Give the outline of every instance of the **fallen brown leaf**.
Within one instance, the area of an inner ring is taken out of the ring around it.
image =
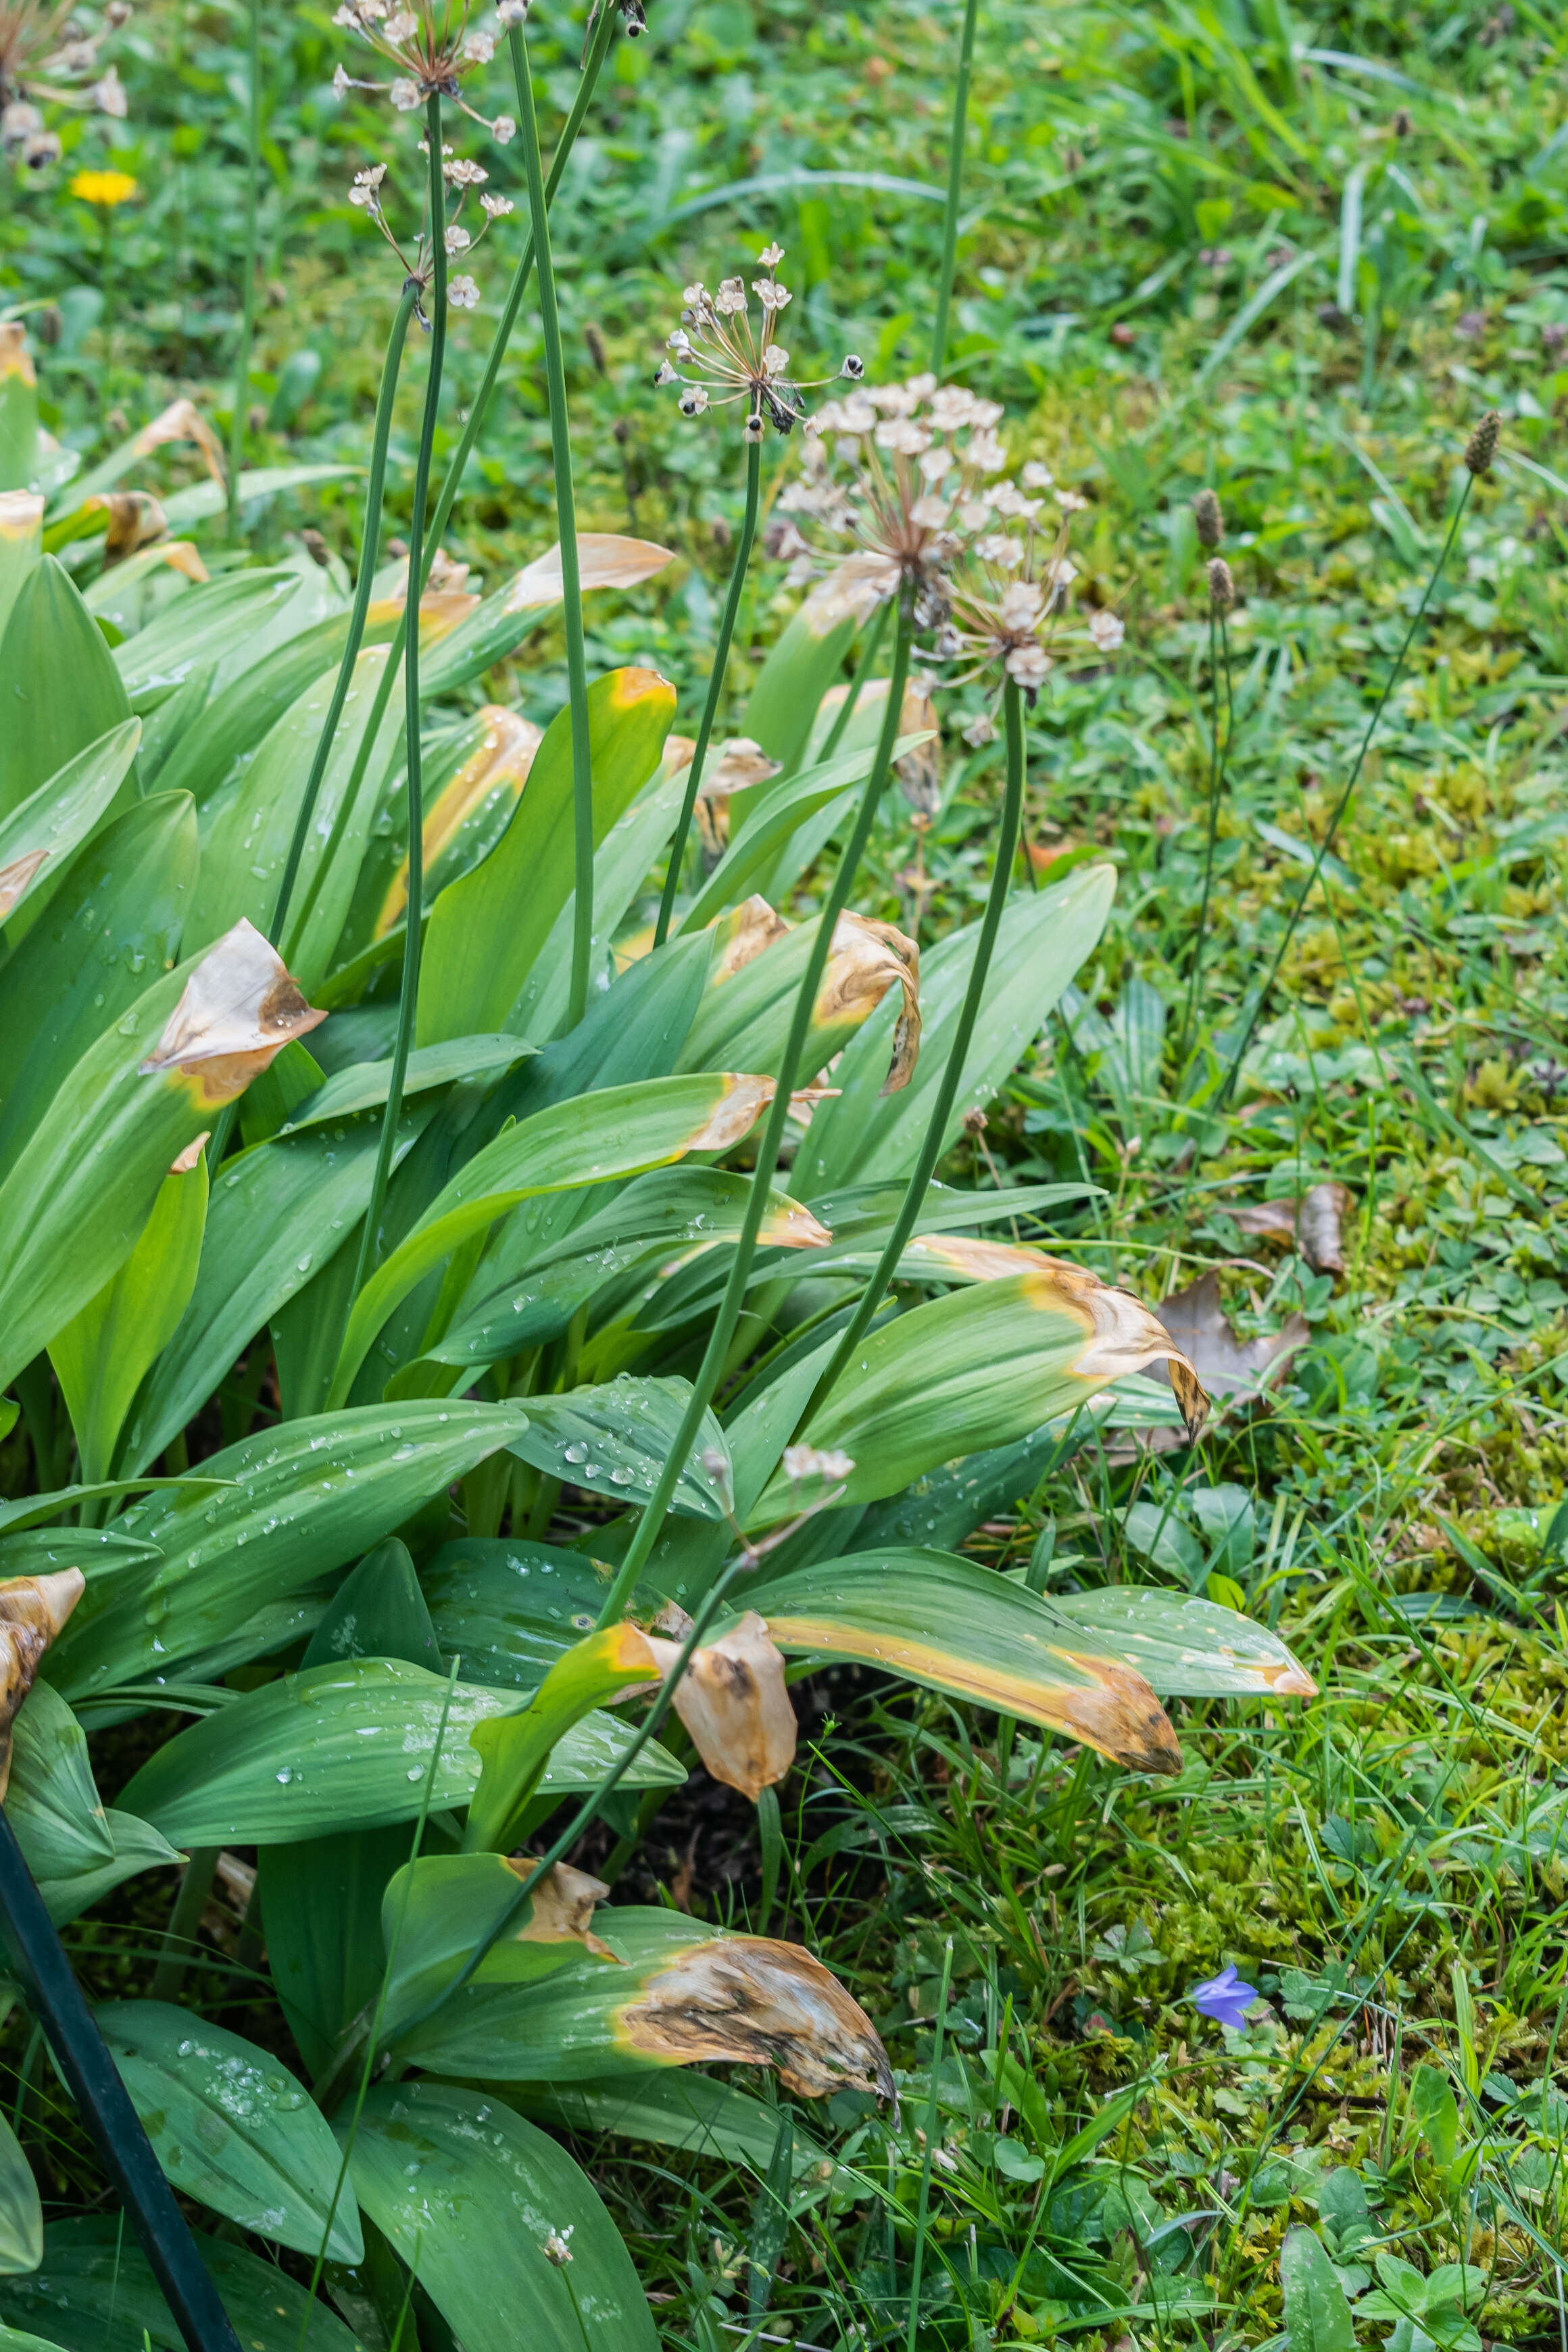
[[[1293,1315],[1278,1333],[1241,1342],[1221,1307],[1218,1273],[1212,1269],[1183,1291],[1169,1297],[1157,1310],[1159,1320],[1195,1370],[1205,1387],[1216,1397],[1259,1392],[1282,1368],[1285,1359],[1310,1339],[1310,1328],[1303,1315]]]
[[[1342,1222],[1352,1205],[1353,1196],[1344,1184],[1331,1181],[1316,1183],[1304,1196],[1249,1203],[1220,1203],[1244,1234],[1293,1240],[1314,1271],[1343,1273]]]

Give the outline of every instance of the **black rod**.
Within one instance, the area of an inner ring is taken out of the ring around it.
[[[36,2018],[41,2025],[190,2352],[241,2352],[237,2335],[94,2020],[4,1810],[0,1805],[0,1927]]]

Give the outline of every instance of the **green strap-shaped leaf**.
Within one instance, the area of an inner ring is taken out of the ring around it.
[[[386,1885],[381,1909],[381,1941],[387,1956],[387,1979],[379,2030],[392,2041],[405,2020],[433,2007],[480,1941],[493,1937],[480,1968],[485,1981],[529,1984],[581,1958],[584,1947],[569,1895],[565,1907],[546,1898],[541,1906],[531,1894],[513,1910],[530,1865],[526,1859],[509,1859],[497,1851],[424,1855],[398,1869]]]
[[[737,1111],[735,1140],[745,1129],[745,1106],[762,1099],[753,1082],[723,1074],[706,1074],[606,1088],[552,1106],[505,1130],[468,1161],[444,1188],[400,1246],[391,1252],[360,1294],[349,1321],[330,1400],[334,1405],[348,1395],[354,1375],[386,1318],[419,1280],[466,1241],[531,1195],[606,1181],[678,1160],[692,1149],[717,1148],[712,1124],[727,1103]]]
[[[516,1706],[515,1696],[458,1681],[448,1697],[447,1679],[395,1659],[362,1659],[302,1670],[260,1686],[170,1740],[135,1774],[123,1798],[173,1841],[186,1846],[238,1843],[265,1845],[411,1820],[422,1810],[428,1780],[432,1809],[467,1808],[479,1780],[481,1759],[468,1742],[475,1727]],[[629,1745],[634,1729],[611,1717],[596,1714],[560,1738],[541,1783],[546,1791],[590,1787]],[[668,1753],[650,1741],[625,1777],[630,1787],[679,1786],[687,1774]]]
[[[535,1690],[557,1658],[583,1634],[592,1632],[611,1578],[611,1569],[582,1553],[518,1539],[464,1538],[442,1545],[423,1570],[421,1584],[442,1651],[461,1656],[467,1679],[509,1689]]]
[[[781,2109],[732,2084],[686,2069],[657,2074],[636,2073],[567,2084],[519,2086],[510,2095],[514,2103],[539,2123],[577,2134],[600,2132],[706,2157],[765,2175],[776,2146]],[[829,2177],[849,2185],[849,2176],[829,2158],[823,2146],[795,2120],[792,2165],[797,2184],[808,2171],[822,2177],[825,2194]]]
[[[186,796],[161,793],[104,825],[73,865],[70,873],[0,973],[0,1020],[7,1043],[0,1062],[0,1177],[8,1172],[51,1097],[94,1041],[114,1027],[155,976],[174,962],[198,862],[195,806]]]
[[[0,2282],[0,2319],[20,2330],[44,2331],[43,2344],[69,2352],[142,2352],[148,2340],[158,2352],[185,2352],[184,2341],[127,2221],[118,2214],[88,2216],[52,2224],[46,2231],[42,2263],[30,2277]],[[246,2352],[366,2352],[366,2348],[326,2305],[280,2267],[244,2250],[197,2233],[195,2242]]]
[[[613,1381],[528,1400],[528,1422],[508,1446],[520,1458],[562,1481],[631,1502],[646,1501],[656,1486],[690,1399],[690,1383],[684,1380],[622,1377]],[[679,1475],[671,1506],[675,1510],[712,1520],[727,1517],[731,1484],[727,1444],[721,1428],[710,1410],[706,1412]]]
[[[466,2352],[515,2352],[524,2332],[530,2352],[656,2352],[658,2339],[644,2292],[626,2246],[586,2177],[558,2144],[499,2101],[455,2085],[421,2082],[372,2089],[352,2144],[351,2174],[356,2197],[433,2300]],[[569,2269],[552,2259],[546,2244],[552,2235],[571,2258]]]
[[[1318,1687],[1276,1633],[1253,1619],[1208,1601],[1154,1588],[1120,1586],[1052,1598],[1052,1606],[1075,1630],[1085,1654],[1121,1663],[1140,1673],[1160,1697],[1240,1695],[1311,1697]]]
[[[0,2116],[0,2275],[12,2276],[36,2272],[44,2252],[44,2226],[40,2199],[31,2166],[9,2123]]]
[[[134,758],[142,722],[129,716],[72,753],[26,797],[14,803],[0,822],[0,914],[13,940],[21,940],[61,877],[68,858],[111,805]]]
[[[34,1878],[41,1881],[68,1879],[112,1862],[117,1846],[93,1779],[85,1736],[68,1705],[47,1682],[37,1681],[14,1727],[12,1765],[5,1808]]]
[[[250,644],[276,617],[287,611],[290,621],[301,600],[302,575],[288,566],[232,573],[180,593],[171,605],[112,653],[113,663],[128,693],[138,698],[181,686],[207,663],[222,661]]]
[[[71,1698],[100,1692],[210,1650],[267,1602],[297,1590],[361,1554],[503,1444],[524,1416],[518,1406],[436,1402],[365,1409],[298,1422],[253,1436],[209,1459],[203,1471],[229,1482],[220,1492],[163,1491],[133,1507],[119,1523],[125,1531],[158,1544],[162,1562],[93,1580],[47,1662],[47,1678]]]
[[[552,724],[534,759],[526,791],[500,843],[477,868],[443,892],[432,913],[421,973],[417,1035],[420,1045],[502,1027],[572,889],[574,878],[571,719],[563,710]],[[675,690],[654,671],[629,667],[595,682],[588,697],[595,843],[603,839],[654,772],[675,710]]]
[[[808,596],[769,652],[752,687],[740,728],[790,775],[804,755],[821,701],[837,675],[858,628],[856,619],[839,600],[826,592]]]
[[[45,555],[28,572],[16,598],[0,643],[0,817],[7,816],[84,751],[132,716],[127,693],[104,637],[66,571],[53,555]]]
[[[195,1284],[207,1206],[208,1180],[205,1158],[198,1154],[194,1167],[165,1176],[149,1219],[130,1255],[106,1285],[50,1341],[49,1353],[69,1411],[84,1477],[90,1481],[107,1476],[122,1423],[143,1378],[178,1328]]]
[[[584,1636],[555,1661],[531,1701],[520,1712],[479,1720],[469,1733],[470,1745],[483,1761],[482,1774],[471,1802],[464,1837],[465,1853],[509,1852],[521,1832],[521,1816],[544,1780],[558,1745],[589,1713],[639,1685],[650,1687],[658,1677],[656,1663],[642,1634],[628,1622],[605,1626]]]
[[[165,2174],[179,2190],[263,2237],[313,2256],[325,2242],[329,2259],[354,2264],[363,2257],[363,2236],[352,2200],[333,2198],[341,2161],[330,2126],[301,2084],[276,2058],[232,2032],[174,2005],[155,2000],[126,2000],[99,2008],[97,2021]]]

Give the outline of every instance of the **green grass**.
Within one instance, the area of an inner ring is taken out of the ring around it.
[[[837,1676],[812,1759],[781,1791],[782,1866],[771,1922],[829,1959],[879,2024],[902,2078],[897,2119],[848,2095],[802,2118],[840,2168],[798,2180],[785,2217],[765,2181],[682,2156],[579,2138],[654,2288],[670,2346],[816,2345],[1263,2345],[1283,2326],[1277,2257],[1288,2222],[1310,2222],[1372,2282],[1372,2254],[1479,2265],[1486,2339],[1560,2341],[1568,1796],[1564,1245],[1568,593],[1563,587],[1568,210],[1562,26],[1539,8],[1193,6],[982,9],[952,367],[1008,403],[1008,435],[1090,501],[1073,529],[1079,598],[1123,612],[1129,642],[1110,665],[1058,674],[1034,717],[1026,832],[1036,850],[1091,844],[1121,869],[1107,939],[973,1147],[981,1181],[1089,1176],[1101,1190],[1054,1243],[1156,1301],[1212,1266],[1243,1339],[1304,1317],[1310,1339],[1261,1407],[1222,1413],[1192,1452],[1112,1460],[1096,1441],[971,1540],[985,1559],[1022,1567],[1054,1527],[1049,1583],[1230,1580],[1318,1675],[1318,1699],[1181,1709],[1184,1773],[1148,1784],[988,1717]],[[939,204],[815,181],[681,211],[737,178],[874,172],[941,188],[955,11],[658,4],[647,41],[626,47],[556,216],[583,524],[662,538],[683,557],[669,583],[590,615],[590,670],[634,657],[670,669],[689,732],[703,686],[684,648],[712,637],[742,478],[739,449],[647,388],[685,277],[725,275],[775,230],[795,265],[801,355],[858,346],[879,376],[923,364],[940,244]],[[121,50],[130,122],[75,121],[66,172],[16,192],[0,233],[8,290],[60,304],[42,376],[56,431],[89,450],[187,389],[223,421],[239,217],[241,12],[163,6],[139,14]],[[391,144],[388,118],[332,102],[326,11],[268,23],[264,272],[249,461],[364,455],[380,343],[397,286],[342,194],[353,167]],[[1001,753],[965,754],[952,697],[943,810],[919,841],[901,803],[882,828],[864,906],[931,937],[982,903]],[[1442,539],[1466,434],[1487,405],[1503,411],[1505,459],[1481,485],[1228,1106],[1217,1098],[1247,1010]],[[449,546],[491,573],[554,535],[542,365],[524,327]],[[1218,488],[1238,588],[1214,909],[1191,1057],[1178,1051],[1202,885],[1212,693],[1206,598],[1189,499]],[[1339,1274],[1238,1229],[1229,1212],[1331,1180],[1350,1188]],[[731,1877],[705,1859],[736,1834],[727,1814],[702,1826],[685,1900],[753,1923],[773,1856],[742,1821]],[[64,191],[70,168],[109,159],[143,182],[112,227],[113,315],[97,307],[100,231]],[[1234,1961],[1270,2006],[1242,2038],[1198,2018],[1185,1990]],[[74,1939],[139,1982],[151,1942],[127,1904]],[[1108,2126],[1091,2190],[1051,2196],[1052,2152],[1097,2114]],[[346,548],[357,529],[353,489],[259,520],[261,547],[311,520]],[[560,646],[487,690],[544,719],[565,698]],[[771,566],[754,571],[737,645],[766,646],[791,604]],[[569,94],[580,28],[542,19],[531,35],[557,113]],[[489,337],[482,309],[457,338],[446,446]],[[390,529],[407,508],[419,364],[399,405]],[[1368,2204],[1363,2249],[1337,2234],[1348,2167]],[[1454,2315],[1394,2348],[1472,2346]],[[495,299],[510,255],[500,231],[475,272]],[[752,2263],[783,2265],[764,2307]]]

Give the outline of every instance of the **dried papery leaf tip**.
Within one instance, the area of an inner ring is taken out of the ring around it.
[[[621,2014],[621,2027],[632,2050],[678,2065],[710,2061],[774,2065],[786,2086],[808,2097],[824,2096],[844,2088],[866,2088],[887,2099],[894,2095],[894,2082],[885,2050],[868,2016],[820,1962],[798,1947],[771,1938],[728,1937],[690,1947],[677,1957]]]
[[[1495,409],[1486,413],[1474,428],[1466,446],[1464,462],[1473,478],[1488,474],[1498,452],[1500,431],[1500,415]]]
[[[762,1790],[784,1779],[794,1762],[797,1725],[785,1686],[784,1657],[770,1637],[764,1620],[749,1611],[716,1640],[695,1650],[675,1688],[675,1708],[711,1775],[755,1801]],[[666,1682],[677,1667],[689,1622],[679,1624],[675,1640],[648,1635],[647,1644]]]
[[[34,1577],[20,1577],[0,1584],[0,1664],[3,1667],[3,1683],[0,1686],[0,1801],[5,1797],[8,1786],[14,1720],[34,1683],[43,1654],[59,1635],[86,1586],[81,1570],[73,1567]]]
[[[1226,560],[1221,557],[1214,557],[1207,565],[1207,577],[1211,601],[1215,609],[1222,613],[1231,611],[1237,601],[1237,593],[1233,575]]]
[[[1215,549],[1222,543],[1225,534],[1223,511],[1217,496],[1212,488],[1205,487],[1193,500],[1193,513],[1199,541],[1205,548]]]
[[[139,1065],[139,1075],[154,1076],[176,1071],[197,1079],[196,1095],[204,1106],[230,1101],[268,1067],[284,1045],[315,1028],[328,1015],[310,1005],[270,943],[244,918],[211,947],[195,969],[153,1053]]]

